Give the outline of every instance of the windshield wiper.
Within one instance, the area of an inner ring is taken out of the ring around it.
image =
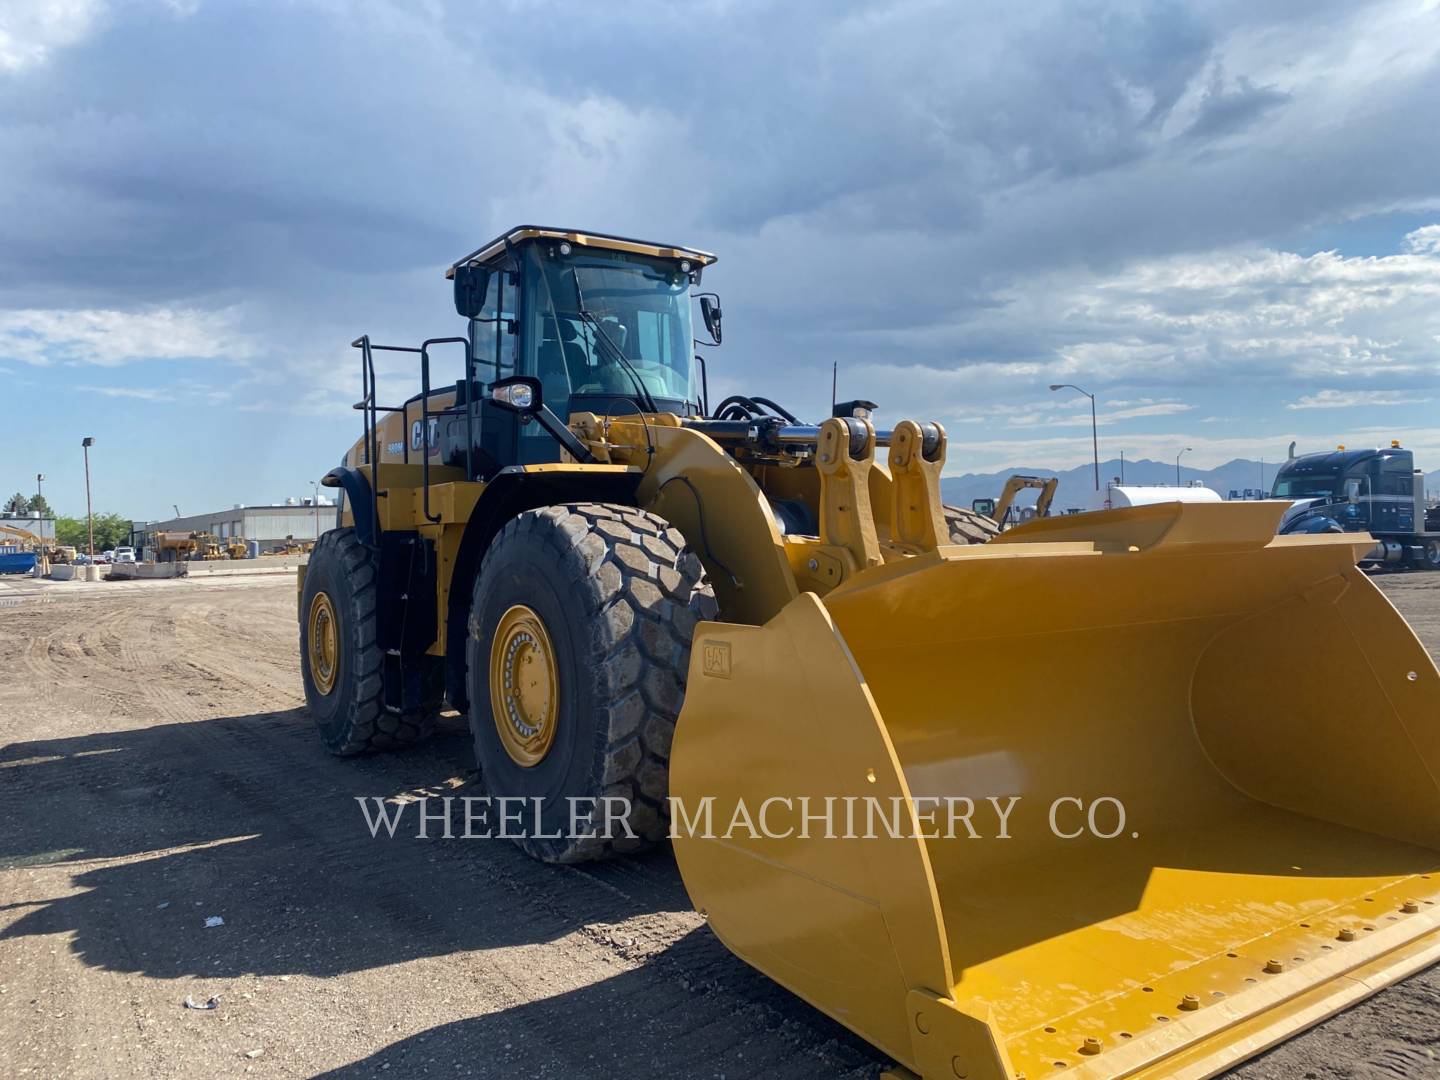
[[[592,313],[586,308],[582,289],[576,268],[571,267],[577,297],[578,313],[592,328],[598,337],[604,341],[629,377],[633,385],[639,394],[646,409],[653,413],[661,412],[633,366]]]

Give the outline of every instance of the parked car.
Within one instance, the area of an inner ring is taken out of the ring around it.
[[[108,549],[96,556],[96,564],[107,564],[113,562],[115,553],[113,549]]]
[[[112,560],[115,563],[128,563],[132,564],[136,562],[136,553],[133,547],[123,546],[115,549]]]

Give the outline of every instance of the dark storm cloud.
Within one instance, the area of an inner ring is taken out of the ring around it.
[[[1196,256],[1436,198],[1440,143],[1427,137],[1440,84],[1433,54],[1434,19],[1398,5],[1118,3],[1114,4],[778,3],[625,4],[199,3],[190,14],[164,3],[116,2],[42,61],[0,75],[0,280],[7,308],[224,310],[258,382],[373,325],[413,336],[454,326],[440,270],[453,258],[516,220],[544,219],[692,242],[722,252],[713,280],[727,292],[730,379],[763,370],[783,385],[809,385],[830,360],[953,366],[1046,364],[1077,351],[1075,334],[1129,336],[1162,350],[1165,327],[1134,328],[1122,308],[1084,319],[1028,293],[1069,273],[1113,274],[1137,260]],[[1275,371],[1291,363],[1294,342],[1274,352]]]

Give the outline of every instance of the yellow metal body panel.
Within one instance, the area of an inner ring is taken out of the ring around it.
[[[436,634],[427,654],[444,656],[451,583],[466,528],[488,484],[464,480],[462,469],[431,465],[430,513],[440,519],[437,524],[424,516],[423,468],[419,465],[383,461],[379,468],[380,524],[382,530],[412,530],[435,544],[437,563]],[[622,464],[576,464],[544,463],[521,466],[521,472],[538,476],[550,474],[621,474],[638,470]],[[356,467],[369,484],[374,471],[368,464]],[[347,506],[341,520],[349,525],[354,519]]]
[[[639,505],[660,515],[681,531],[704,565],[722,611],[736,621],[760,623],[776,613],[799,593],[774,516],[764,495],[748,471],[707,436],[691,428],[626,420],[612,424],[611,439],[625,446],[624,456],[648,464],[636,493]]]
[[[708,796],[719,826],[773,798],[903,796],[919,825],[905,836],[845,839],[690,836],[681,821],[675,849],[691,897],[730,948],[924,1077],[1029,1078],[1072,1072],[1088,1077],[1212,1075],[1437,958],[1440,937],[1440,674],[1404,622],[1353,563],[1371,542],[1360,536],[1275,537],[1277,506],[1172,504],[1034,522],[982,547],[948,548],[863,571],[822,598],[803,593],[763,627],[701,624],[672,755],[671,792],[690,812]],[[957,797],[972,800],[977,837],[934,835]],[[1041,693],[1028,675],[1038,667],[1048,674]],[[997,808],[1010,807],[1000,839]]]

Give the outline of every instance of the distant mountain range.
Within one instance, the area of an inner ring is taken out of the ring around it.
[[[1046,477],[1057,476],[1060,482],[1052,511],[1058,513],[1072,507],[1085,508],[1095,486],[1093,465],[1087,465],[1059,472],[1043,467],[1017,467],[993,473],[975,473],[943,478],[941,482],[942,497],[948,504],[968,507],[973,499],[998,497],[1008,477],[1016,473]],[[1279,463],[1265,462],[1263,469],[1259,461],[1238,458],[1209,471],[1181,466],[1180,483],[1185,486],[1196,480],[1226,498],[1231,490],[1271,488]],[[1125,461],[1123,466],[1124,482],[1131,485],[1150,486],[1177,484],[1175,464],[1143,459]],[[1100,462],[1101,486],[1121,476],[1122,467],[1119,458]],[[1021,506],[1032,504],[1037,493],[1034,489],[1022,492],[1017,501]]]

